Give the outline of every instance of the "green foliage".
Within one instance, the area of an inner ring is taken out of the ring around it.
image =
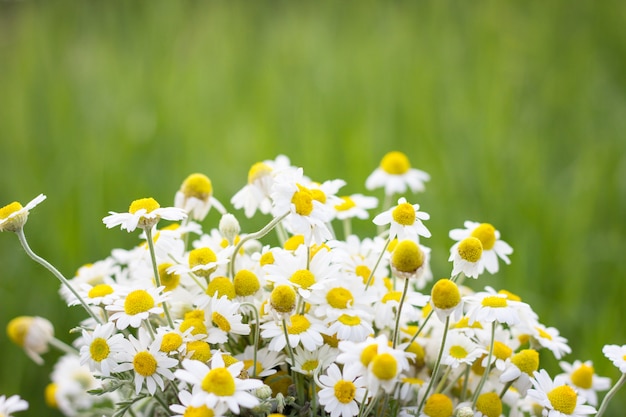
[[[405,151],[414,165],[433,176],[425,193],[414,198],[429,214],[435,276],[449,274],[447,231],[469,220],[492,222],[514,249],[511,265],[485,283],[517,293],[534,307],[546,325],[557,327],[575,350],[570,359],[593,359],[597,372],[616,380],[617,372],[600,353],[603,343],[626,344],[625,267],[621,258],[626,242],[626,117],[626,31],[626,8],[622,2],[398,2],[96,2],[0,2],[0,206],[15,200],[25,203],[41,192],[49,198],[33,212],[25,229],[33,249],[69,276],[81,265],[107,256],[112,248],[138,244],[137,235],[104,228],[100,220],[110,211],[125,211],[132,200],[151,195],[164,206],[170,205],[177,187],[190,172],[203,172],[212,179],[216,197],[224,203],[246,182],[247,169],[255,162],[285,153],[314,180],[346,179],[345,193],[362,192],[365,179],[387,150]],[[8,341],[3,328],[16,315],[41,315],[54,322],[58,338],[70,341],[69,329],[83,316],[78,309],[66,309],[57,295],[57,280],[24,256],[14,235],[0,234],[0,259],[3,269],[0,285],[0,394],[21,393],[32,405],[26,415],[53,415],[40,399],[56,354],[46,354],[47,366],[38,367]],[[372,223],[362,222],[354,230],[362,235],[375,233]],[[244,231],[255,231],[259,224],[247,223],[238,211]],[[611,409],[624,409],[626,400],[616,397]],[[206,221],[217,225],[215,212]]]

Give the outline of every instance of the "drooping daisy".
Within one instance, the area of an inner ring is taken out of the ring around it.
[[[138,227],[145,229],[149,229],[156,225],[160,219],[175,221],[182,220],[188,216],[183,209],[174,207],[161,208],[158,202],[152,198],[141,198],[143,199],[134,200],[131,204],[128,212],[124,213],[108,212],[111,214],[103,218],[103,222],[107,228],[112,228],[119,225],[121,229],[130,232],[134,231]]]
[[[430,218],[429,214],[425,212],[419,211],[419,204],[411,204],[407,202],[406,198],[403,197],[398,200],[398,204],[386,211],[379,214],[372,220],[374,224],[381,226],[390,225],[389,232],[389,239],[393,239],[397,236],[399,240],[410,239],[418,243],[420,236],[430,238],[431,234],[422,221]]]
[[[35,362],[40,365],[44,363],[40,355],[48,352],[50,342],[54,337],[54,328],[51,322],[45,318],[34,316],[20,316],[11,320],[7,326],[7,333],[10,339],[17,345],[23,348],[26,354]]]
[[[324,405],[324,409],[332,417],[351,417],[356,416],[359,412],[359,404],[366,400],[367,391],[364,386],[364,378],[360,376],[356,367],[346,366],[341,371],[336,364],[332,364],[327,368],[326,374],[319,376],[320,390],[318,394],[320,405]]]
[[[451,247],[451,253],[448,261],[453,261],[453,268],[451,274],[452,278],[461,273],[470,278],[477,278],[484,270],[484,266],[482,262],[482,258],[483,250],[481,241],[477,238],[470,236],[458,242]]]
[[[544,409],[544,415],[551,417],[581,417],[587,415],[596,413],[596,409],[589,405],[585,405],[585,398],[581,396],[570,386],[566,382],[563,378],[557,376],[553,381],[545,370],[541,369],[540,371],[534,373],[534,378],[531,379],[534,388],[528,390],[527,396],[541,405]]]
[[[382,159],[379,167],[372,172],[368,177],[365,184],[368,190],[384,187],[384,191],[386,195],[393,195],[395,192],[401,194],[406,192],[408,186],[413,193],[424,191],[425,188],[424,183],[430,180],[430,176],[425,172],[411,167],[410,163],[407,157],[404,153],[397,151],[393,151],[386,154]]]
[[[24,206],[23,206],[18,202],[13,202],[1,208],[0,209],[0,232],[9,231],[16,232],[21,229],[22,229],[28,218],[29,211],[46,199],[46,195],[40,194]]]
[[[539,353],[533,349],[524,349],[519,352],[515,353],[511,358],[506,360],[504,369],[499,378],[500,382],[507,383],[513,381],[513,386],[522,396],[526,396],[527,390],[531,388],[532,385],[531,378],[539,368]]]
[[[226,211],[222,204],[218,200],[213,197],[213,189],[211,180],[206,175],[199,173],[195,173],[188,176],[181,185],[180,189],[176,192],[174,202],[175,207],[185,210],[193,220],[201,221],[205,218],[209,211],[213,206],[221,213],[225,213]]]
[[[107,311],[114,312],[109,316],[109,321],[116,323],[116,327],[120,330],[125,329],[130,326],[134,328],[138,328],[144,320],[147,320],[151,314],[158,315],[163,313],[163,308],[161,305],[168,297],[168,293],[162,293],[164,287],[154,288],[139,288],[124,288],[119,291],[121,297],[112,304],[105,307]]]
[[[118,354],[127,348],[123,334],[119,333],[114,334],[115,326],[113,323],[107,323],[103,325],[97,325],[93,332],[89,332],[85,330],[82,331],[83,343],[80,349],[80,362],[82,365],[87,364],[91,371],[98,371],[104,376],[109,376],[111,372],[115,372],[117,366],[119,365]]]
[[[272,351],[265,347],[256,350],[256,370],[254,364],[255,347],[251,345],[247,345],[241,354],[237,355],[236,358],[244,363],[244,369],[250,377],[257,378],[262,378],[277,373],[277,367],[285,363],[285,355],[281,352]]]
[[[595,406],[598,404],[597,391],[605,391],[609,389],[611,385],[610,378],[598,376],[595,372],[592,361],[587,361],[583,362],[579,360],[575,360],[573,364],[563,361],[559,362],[560,367],[565,373],[559,375],[565,378],[568,383],[574,387],[579,395],[583,396],[590,405]]]
[[[326,328],[322,322],[315,318],[307,314],[295,314],[290,317],[286,323],[289,345],[293,348],[301,344],[305,348],[309,350],[314,350],[323,345],[324,341],[322,335],[326,332]],[[261,325],[261,337],[270,341],[268,347],[271,351],[280,351],[286,346],[287,342],[282,324],[271,321]]]
[[[513,306],[518,302],[508,299],[507,294],[501,294],[497,293],[492,288],[488,287],[482,292],[478,292],[468,296],[464,297],[464,302],[468,308],[467,315],[471,326],[474,322],[487,323],[491,323],[495,321],[499,323],[504,323],[511,326],[518,324],[520,320],[517,309]]]
[[[464,222],[465,229],[454,229],[449,232],[449,237],[457,242],[450,251],[454,251],[460,242],[469,237],[477,238],[481,241],[483,253],[482,252],[481,263],[488,272],[492,274],[497,273],[499,269],[498,258],[502,259],[507,264],[511,263],[507,255],[513,254],[513,250],[509,244],[501,240],[499,231],[494,228],[490,223],[481,223],[470,221]]]
[[[442,322],[446,322],[446,317],[453,315],[457,322],[460,319],[463,313],[463,301],[457,284],[451,280],[443,278],[437,281],[431,290],[431,296],[430,303],[438,317]]]
[[[243,379],[239,377],[244,366],[243,361],[238,361],[226,367],[221,352],[217,351],[210,360],[210,367],[201,362],[193,360],[183,360],[182,365],[183,369],[176,370],[175,377],[191,385],[192,400],[188,403],[195,408],[205,404],[208,408],[219,408],[225,406],[234,414],[240,414],[240,407],[251,408],[259,404],[259,399],[247,391],[263,387],[263,382],[257,379]]]
[[[180,362],[176,359],[168,357],[165,353],[160,350],[162,341],[160,338],[152,340],[147,333],[141,328],[138,333],[138,339],[131,334],[128,338],[128,342],[126,347],[119,355],[120,364],[115,371],[121,372],[130,370],[134,370],[135,393],[139,394],[145,382],[149,393],[152,395],[156,392],[157,385],[162,391],[164,388],[164,378],[170,381],[174,379],[174,375],[170,368],[175,367]]]
[[[335,213],[335,217],[340,220],[350,219],[355,217],[361,219],[367,219],[369,216],[368,210],[378,207],[378,200],[376,197],[366,196],[359,194],[353,194],[349,196],[340,196],[341,201],[334,206]]]
[[[27,410],[29,406],[28,402],[23,399],[18,395],[13,395],[7,398],[4,394],[0,398],[0,415],[7,417],[12,417],[12,413]]]
[[[621,373],[626,374],[626,345],[619,346],[617,345],[605,345],[602,350],[603,354],[619,369]]]

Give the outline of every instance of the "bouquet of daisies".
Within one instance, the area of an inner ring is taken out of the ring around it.
[[[449,278],[434,280],[430,265],[428,214],[405,196],[423,191],[430,175],[412,167],[404,153],[389,152],[365,182],[367,190],[384,188],[384,202],[372,220],[378,229],[376,235],[362,238],[352,233],[351,219],[368,219],[379,199],[361,194],[341,195],[344,180],[313,181],[284,156],[254,164],[249,171],[247,184],[231,198],[231,205],[249,218],[260,213],[272,218],[259,232],[242,233],[239,221],[214,197],[211,179],[200,173],[189,175],[175,194],[173,207],[162,207],[152,197],[132,201],[127,212],[112,212],[103,219],[104,226],[138,234],[139,242],[133,249],[114,248],[108,258],[80,267],[74,277],[67,278],[30,248],[23,229],[31,210],[46,198],[42,194],[24,206],[16,202],[0,208],[0,231],[14,231],[27,254],[48,269],[61,282],[60,295],[70,306],[82,306],[87,316],[72,330],[77,337],[69,346],[55,338],[52,324],[43,317],[17,317],[8,324],[8,336],[39,364],[51,346],[65,352],[55,366],[44,398],[66,416],[164,416],[187,417],[224,416],[413,416],[428,417],[571,416],[602,415],[611,397],[626,379],[626,346],[606,345],[603,352],[623,373],[616,383],[595,374],[591,361],[560,362],[563,372],[552,378],[539,364],[540,352],[545,350],[560,359],[572,350],[556,328],[544,325],[528,303],[505,289],[471,289],[483,273],[496,274],[514,251],[491,223],[468,221],[448,233],[451,240]],[[0,396],[0,415],[6,416],[29,407],[23,398]],[[222,214],[218,226],[205,230],[201,224],[212,208]],[[597,393],[608,391],[599,402]]]

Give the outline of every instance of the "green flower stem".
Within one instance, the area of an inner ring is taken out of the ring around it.
[[[614,395],[619,389],[626,381],[626,374],[624,372],[618,381],[609,391],[603,399],[599,410],[595,417],[601,417],[605,412],[610,401]]]
[[[75,348],[73,346],[69,345],[62,341],[54,337],[49,340],[49,344],[60,351],[68,354],[77,355],[79,354],[79,351]]]
[[[431,310],[427,316],[424,321],[418,329],[414,336],[410,339],[407,346],[405,350],[409,348],[411,344],[415,341],[421,332],[424,327],[427,323],[431,317],[433,315],[434,311],[432,308]]]
[[[144,229],[146,236],[146,240],[148,244],[151,260],[153,268],[153,272],[155,277],[156,286],[159,287],[161,286],[161,282],[157,264],[156,262],[156,258],[153,239],[152,234],[152,230],[149,226]],[[169,309],[166,300],[163,303],[163,308],[168,324],[171,328],[175,328],[174,327],[173,321],[170,315]]]
[[[451,372],[452,368],[453,367],[448,367],[446,370],[439,383],[435,390],[435,393],[437,393],[441,392]]]
[[[366,283],[365,290],[367,290],[371,283],[376,270],[378,267],[384,255],[387,248],[390,243],[391,239],[388,238],[376,262],[372,270],[371,271]]]
[[[350,236],[352,233],[352,227],[351,218],[346,218],[345,220],[344,218],[342,222],[343,226],[344,240],[346,240],[348,236]]]
[[[441,344],[437,359],[434,366],[432,375],[426,390],[417,410],[418,416],[422,409],[435,380],[436,380],[444,350],[449,326],[450,317],[449,314],[446,318],[445,326]]]
[[[399,338],[399,326],[401,313],[403,305],[409,286],[409,279],[404,279],[405,282],[403,292],[397,309],[395,325],[392,342],[392,348],[395,349]]]
[[[32,250],[29,246],[23,231],[23,227],[16,231],[16,233],[23,248],[29,257],[44,267],[54,275],[62,284],[66,286],[79,301],[87,313],[99,324],[103,324],[101,320],[90,307],[86,304],[85,300],[81,297],[69,282],[56,268],[47,261],[36,254]]]
[[[502,399],[506,393],[507,391],[515,381],[516,380],[512,380],[508,382],[504,385],[504,386],[500,393],[499,398]]]
[[[497,322],[493,320],[492,325],[490,347],[489,352],[487,358],[487,363],[485,367],[485,370],[480,381],[478,386],[475,391],[473,395],[472,404],[472,409],[475,409],[476,403],[482,389],[488,377],[490,369],[491,363],[491,359],[493,355],[494,346],[495,342],[495,331]]]
[[[465,401],[465,397],[468,389],[469,379],[471,369],[471,365],[467,364],[464,373],[464,377],[463,386],[460,398],[460,402],[464,402]]]
[[[241,239],[235,247],[230,261],[229,268],[229,274],[232,279],[235,275],[235,260],[237,255],[243,244],[249,240],[256,239],[263,237],[273,229],[285,218],[291,213],[287,212],[282,215],[275,218],[263,228],[257,232],[248,235]]]
[[[300,404],[304,404],[304,396],[302,390],[301,384],[298,384],[296,380],[297,372],[293,371],[293,367],[296,363],[295,361],[295,357],[293,349],[290,344],[289,339],[289,335],[287,327],[286,321],[283,317],[282,322],[283,331],[286,341],[286,346],[288,351],[292,366],[290,367],[292,379],[296,387],[297,391],[297,396]]]
[[[259,342],[260,324],[259,314],[258,310],[254,304],[247,302],[245,302],[240,305],[250,307],[254,314],[256,323],[254,335],[254,347],[253,362],[253,366],[252,377],[256,379],[257,363],[257,354]]]

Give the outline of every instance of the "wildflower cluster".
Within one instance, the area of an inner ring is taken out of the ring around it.
[[[44,398],[66,416],[305,416],[409,416],[432,417],[567,416],[602,415],[609,400],[626,379],[626,346],[606,345],[603,352],[623,374],[613,387],[609,379],[596,375],[591,361],[560,362],[563,373],[552,378],[538,361],[543,350],[560,360],[572,351],[557,329],[542,323],[529,304],[513,293],[488,287],[476,291],[467,285],[485,273],[496,274],[514,251],[491,224],[471,221],[449,232],[451,269],[436,281],[430,267],[428,214],[403,194],[424,191],[429,175],[412,167],[403,152],[389,152],[365,183],[369,190],[384,187],[385,203],[372,220],[379,230],[375,236],[362,238],[351,233],[352,218],[367,219],[379,200],[361,194],[341,195],[344,180],[314,182],[284,156],[254,164],[249,171],[247,184],[231,198],[231,204],[249,218],[259,212],[272,218],[258,233],[242,233],[238,219],[214,197],[211,180],[202,174],[190,174],[174,197],[174,207],[163,208],[152,197],[133,200],[127,212],[112,212],[103,219],[105,226],[138,233],[141,241],[132,249],[114,249],[107,258],[81,267],[70,280],[30,249],[23,230],[30,211],[46,197],[40,196],[25,206],[15,202],[0,209],[0,230],[15,232],[28,255],[51,271],[61,282],[60,296],[71,306],[80,305],[88,315],[74,330],[77,337],[69,346],[55,338],[52,324],[42,317],[17,317],[8,324],[8,336],[39,364],[50,346],[65,352],[55,366]],[[0,415],[8,416],[29,406],[21,398],[0,396]],[[212,208],[221,213],[219,225],[205,232],[201,224]],[[269,232],[275,232],[278,244],[267,244]],[[610,388],[600,405],[597,394]],[[335,226],[342,230],[343,239],[336,238]]]

